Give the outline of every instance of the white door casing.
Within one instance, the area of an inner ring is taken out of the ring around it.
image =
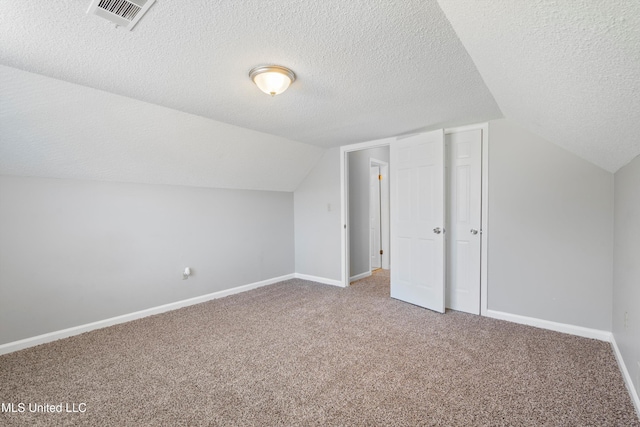
[[[447,223],[446,246],[446,297],[447,307],[456,310],[480,315],[481,239],[482,182],[482,129],[477,129],[463,132],[452,133],[446,136],[447,166]]]
[[[445,311],[444,248],[444,129],[411,136],[391,142],[390,147],[391,213],[391,297],[442,313]]]
[[[380,252],[382,248],[381,239],[381,187],[379,177],[381,173],[379,165],[370,165],[370,181],[369,214],[370,222],[369,226],[370,234],[369,242],[370,250],[370,270],[382,267],[382,255]]]

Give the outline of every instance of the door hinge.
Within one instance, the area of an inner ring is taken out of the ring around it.
[[[383,250],[380,250],[380,255],[383,255]]]
[[[382,175],[378,175],[378,179],[381,180],[383,179],[383,176]]]

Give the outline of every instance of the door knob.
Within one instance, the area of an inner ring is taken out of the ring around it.
[[[471,229],[470,232],[471,234],[476,235],[478,234],[478,230],[476,229]]]
[[[441,233],[441,229],[438,227],[437,227],[433,229],[433,231],[435,234],[439,234]]]

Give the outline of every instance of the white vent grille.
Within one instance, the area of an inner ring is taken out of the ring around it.
[[[126,19],[130,21],[134,19],[139,11],[141,10],[141,7],[137,5],[126,0],[100,0],[98,6],[98,7],[122,18]]]
[[[122,26],[129,30],[137,23],[155,1],[156,0],[92,0],[87,13],[99,16],[112,22],[118,26]]]

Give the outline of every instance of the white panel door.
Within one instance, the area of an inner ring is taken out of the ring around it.
[[[391,297],[443,313],[445,309],[444,254],[444,134],[443,129],[394,141],[390,145],[391,221]]]
[[[447,178],[448,182],[447,225],[447,307],[456,310],[476,314],[480,314],[481,213],[482,134],[480,129],[447,135]]]
[[[381,219],[380,215],[381,211],[380,198],[380,183],[379,179],[380,173],[380,167],[376,165],[372,165],[370,168],[370,198],[369,214],[370,222],[370,239],[369,237],[370,249],[371,269],[381,268],[381,260],[382,256],[380,252],[382,248],[381,241]]]

